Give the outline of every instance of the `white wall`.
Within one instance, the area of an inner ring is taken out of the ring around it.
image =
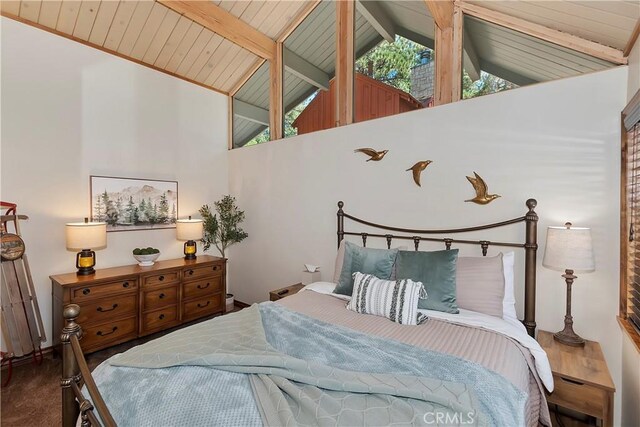
[[[622,423],[626,426],[636,426],[640,425],[640,381],[640,354],[626,334],[623,334],[622,353],[622,384],[621,386],[623,394],[622,411]],[[640,42],[637,41],[628,58],[629,63],[628,68],[629,76],[627,90],[627,102],[631,99],[640,88]]]
[[[616,321],[618,302],[620,112],[626,101],[627,68],[622,68],[541,84],[436,108],[404,114],[232,151],[229,156],[230,190],[246,213],[247,240],[232,248],[230,267],[237,299],[250,303],[267,299],[269,290],[297,282],[304,262],[321,265],[323,279],[331,280],[336,249],[336,201],[344,200],[346,212],[380,223],[417,228],[467,226],[524,215],[524,200],[533,196],[539,201],[539,264],[543,256],[546,225],[561,225],[566,221],[593,228],[597,272],[579,275],[573,291],[573,312],[576,331],[586,338],[601,341],[616,385],[621,383],[621,333]],[[562,329],[565,306],[565,285],[560,273],[538,266],[537,322],[541,329],[553,331]],[[504,196],[486,207],[462,202],[474,194],[465,177],[475,171],[485,178],[490,190]],[[407,169],[418,160],[432,159],[434,163],[424,172],[422,188],[415,186]],[[352,153],[358,146],[390,150],[383,162],[365,162],[365,156]],[[523,228],[503,232],[500,238],[523,239]],[[616,398],[616,419],[620,420],[620,392]]]
[[[17,202],[19,211],[31,217],[21,225],[48,338],[59,331],[51,331],[51,287],[48,275],[74,271],[75,253],[65,249],[64,222],[80,220],[89,214],[89,174],[174,180],[179,182],[179,216],[194,215],[202,204],[212,202],[228,192],[227,149],[227,100],[225,96],[14,21],[2,17],[2,63],[1,200]],[[153,246],[162,250],[161,260],[182,256],[182,243],[175,240],[175,229],[108,233],[108,248],[97,252],[97,268],[134,263],[130,250],[138,246]]]

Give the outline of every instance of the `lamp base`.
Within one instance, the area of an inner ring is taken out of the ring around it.
[[[555,333],[553,336],[555,340],[563,344],[576,347],[584,346],[586,341],[581,337],[574,332],[572,328],[565,327],[562,331]]]
[[[574,332],[573,327],[573,319],[571,313],[571,291],[572,285],[577,276],[573,275],[574,271],[570,269],[566,269],[564,274],[562,276],[565,280],[567,287],[566,306],[565,325],[563,330],[554,334],[554,339],[559,342],[568,345],[577,347],[585,345],[585,340]]]
[[[95,273],[95,269],[92,267],[80,267],[79,269],[78,267],[77,274],[79,276],[84,276],[91,275]]]
[[[184,243],[184,255],[185,253],[184,259],[187,260],[193,260],[197,259],[196,253],[197,251],[197,245],[195,241],[193,240],[188,240],[188,241]]]
[[[84,249],[76,254],[76,260],[77,276],[85,276],[94,274],[95,272],[94,265],[95,267],[95,252],[88,249]]]

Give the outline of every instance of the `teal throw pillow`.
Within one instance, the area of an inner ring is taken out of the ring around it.
[[[370,274],[382,279],[387,280],[391,277],[398,252],[398,248],[390,250],[365,248],[349,242],[345,242],[345,251],[343,264],[338,283],[334,291],[336,293],[351,296],[353,292],[354,281],[353,277],[353,273],[358,272],[365,274]]]
[[[429,252],[407,251],[399,251],[396,263],[396,280],[409,279],[419,282],[423,282],[428,298],[419,300],[419,308],[456,314],[460,312],[456,303],[456,273],[458,249],[447,250]]]

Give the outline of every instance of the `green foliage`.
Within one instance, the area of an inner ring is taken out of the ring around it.
[[[244,211],[240,211],[236,205],[234,196],[226,195],[220,200],[214,203],[216,213],[213,213],[208,205],[203,205],[199,211],[203,219],[204,236],[201,241],[204,245],[204,251],[208,250],[212,245],[216,247],[223,258],[228,247],[245,239],[249,235],[238,225],[244,221],[245,217]]]
[[[133,254],[136,255],[150,255],[160,253],[159,249],[149,247],[145,248],[136,248],[133,250]]]
[[[463,83],[462,85],[463,99],[467,99],[511,89],[517,87],[517,85],[483,71],[481,71],[481,78],[473,82],[465,70],[463,77]]]
[[[411,89],[411,71],[414,66],[419,65],[419,53],[425,50],[424,47],[400,36],[396,36],[394,43],[384,41],[361,57],[356,62],[356,72],[363,74],[388,84],[409,93]]]

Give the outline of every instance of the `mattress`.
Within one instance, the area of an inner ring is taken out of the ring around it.
[[[431,316],[427,322],[418,326],[409,326],[397,324],[383,317],[360,314],[346,309],[344,299],[311,291],[304,291],[277,301],[277,303],[313,318],[368,334],[397,341],[414,346],[456,356],[479,364],[499,374],[528,395],[525,418],[527,426],[535,426],[539,424],[551,425],[544,389],[532,352],[514,338],[482,326],[457,323],[453,320]]]

